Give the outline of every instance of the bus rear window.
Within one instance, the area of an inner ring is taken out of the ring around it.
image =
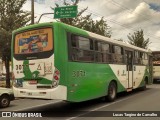
[[[42,28],[44,29],[39,29],[27,31],[22,33],[16,34],[15,39],[15,45],[14,50],[15,54],[30,54],[42,52],[49,51],[53,49],[53,39],[52,28]]]

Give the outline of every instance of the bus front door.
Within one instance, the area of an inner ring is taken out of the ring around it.
[[[130,88],[131,91],[133,87],[133,52],[131,51],[126,51],[128,50],[125,51],[127,62],[126,60],[127,65],[126,63],[126,68],[127,72],[126,70],[127,76],[126,74],[127,80],[127,82],[128,86],[127,84],[128,88],[128,92]]]

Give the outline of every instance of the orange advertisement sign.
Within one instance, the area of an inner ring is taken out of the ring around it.
[[[53,35],[52,28],[44,28],[42,29],[32,30],[17,34],[15,37],[15,53],[18,54],[32,53],[39,52],[48,51],[52,49],[53,47]]]

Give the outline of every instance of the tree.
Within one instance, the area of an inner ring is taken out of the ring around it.
[[[91,32],[99,34],[104,36],[111,37],[111,29],[106,22],[102,16],[100,20],[93,20],[91,17],[92,14],[86,15],[87,16],[82,16],[82,15],[88,8],[88,7],[84,9],[82,9],[79,13],[78,11],[77,17],[73,18],[64,18],[59,20],[62,22],[73,26],[84,29]],[[78,4],[80,0],[76,0],[72,1],[72,4],[67,3],[66,0],[64,0],[63,4],[66,6],[75,5],[77,5]],[[59,7],[58,3],[57,5],[56,3],[56,7]],[[53,10],[55,9],[53,8],[52,8]]]
[[[30,16],[30,12],[24,11],[21,9],[23,5],[26,1],[27,0],[1,0],[0,3],[0,52],[2,56],[2,60],[5,62],[6,72],[6,86],[7,88],[11,86],[10,85],[9,63],[11,59],[11,47],[12,31],[16,29],[25,25],[29,22],[31,18]]]
[[[143,30],[139,30],[141,31],[137,31],[132,34],[128,33],[130,34],[127,36],[129,40],[128,42],[132,45],[134,45],[138,47],[140,47],[146,49],[147,49],[149,44],[150,44],[149,38],[148,37],[145,41],[144,37]]]

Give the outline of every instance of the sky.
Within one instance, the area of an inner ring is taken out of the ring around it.
[[[84,8],[88,7],[87,11],[84,13],[85,15],[90,14],[92,14],[92,18],[96,20],[99,20],[102,16],[106,20],[108,25],[110,26],[112,31],[112,35],[111,38],[114,39],[122,39],[127,42],[128,41],[127,34],[128,36],[130,32],[132,35],[135,31],[143,29],[144,33],[144,37],[145,39],[149,38],[150,42],[149,47],[147,47],[153,51],[157,51],[160,50],[160,0],[80,0],[79,4],[78,5],[78,11],[82,10]],[[55,3],[62,5],[63,1],[64,0],[35,0],[34,4],[35,8],[35,21],[38,21],[40,15],[44,13],[52,13],[53,11],[50,7],[54,8],[55,7]],[[47,22],[56,21],[53,19],[53,15],[46,15],[41,18],[40,23]],[[24,10],[31,11],[31,0],[27,0],[22,9]],[[75,0],[66,0],[67,2],[71,3]]]

